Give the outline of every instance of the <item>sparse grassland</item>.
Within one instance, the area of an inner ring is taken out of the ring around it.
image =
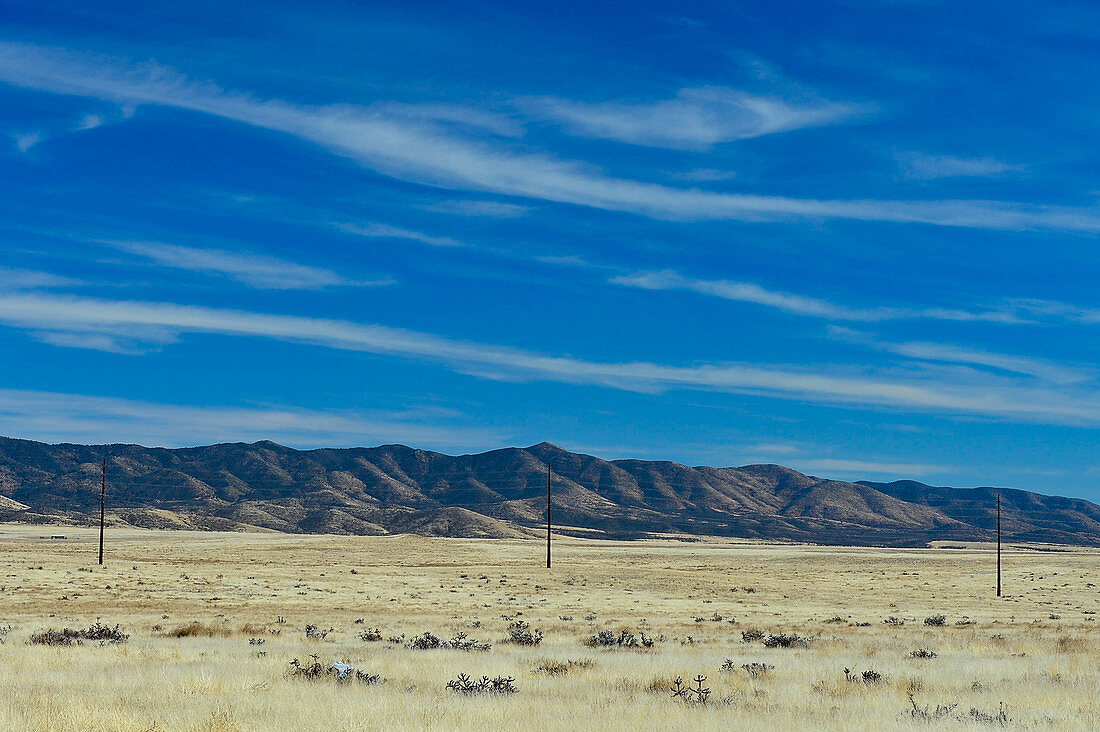
[[[598,542],[564,538],[556,543],[554,569],[545,569],[539,542],[204,533],[119,530],[110,532],[106,567],[95,565],[95,531],[65,528],[70,540],[48,540],[53,528],[0,525],[0,728],[41,730],[498,729],[915,729],[960,728],[1094,729],[1100,727],[1100,638],[1096,628],[1095,552],[1015,548],[1005,553],[1005,598],[994,598],[993,555],[985,548],[908,550],[804,547],[709,541]],[[80,644],[31,644],[32,634],[68,628],[87,633]],[[624,630],[638,640],[620,644]]]

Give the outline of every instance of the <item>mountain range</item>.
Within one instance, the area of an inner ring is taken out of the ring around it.
[[[906,480],[887,483],[838,481],[807,475],[775,464],[717,468],[662,461],[608,460],[567,451],[550,443],[457,456],[394,445],[366,448],[297,450],[266,441],[171,449],[122,444],[100,445],[51,444],[0,437],[0,521],[86,524],[98,520],[103,458],[107,458],[108,514],[110,523],[156,528],[382,535],[396,533],[494,538],[534,537],[545,531],[547,472],[552,471],[554,531],[569,535],[624,539],[671,535],[733,537],[832,544],[918,546],[934,541],[985,541],[995,539],[997,494],[1002,496],[1002,528],[1005,541],[1100,545],[1100,506],[1087,501],[1009,489],[936,487]]]

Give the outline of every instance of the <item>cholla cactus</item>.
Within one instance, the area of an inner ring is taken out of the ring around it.
[[[359,633],[358,636],[361,640],[369,642],[382,641],[383,637],[378,628],[367,628]]]
[[[607,630],[601,631],[589,637],[585,644],[591,647],[651,648],[655,641],[644,633],[635,634],[625,629],[617,636],[613,631]]]
[[[698,675],[693,679],[695,686],[691,687],[687,687],[683,685],[682,677],[677,677],[670,688],[673,698],[678,699],[686,703],[702,704],[706,704],[712,691],[703,685],[707,677],[703,675]]]
[[[510,624],[509,629],[509,636],[508,642],[520,645],[531,646],[537,646],[542,642],[543,638],[542,632],[538,630],[531,631],[529,624],[521,620],[517,620]]]
[[[444,641],[430,632],[426,632],[413,638],[410,642],[405,645],[406,648],[420,650],[447,649],[467,651],[487,651],[491,649],[491,643],[481,642],[471,638],[464,632],[459,633],[449,641]]]
[[[448,682],[446,688],[454,692],[468,695],[485,694],[508,694],[517,693],[518,689],[514,685],[514,677],[508,677],[498,676],[491,679],[487,676],[482,676],[480,680],[475,681],[465,674],[460,674],[457,678]]]

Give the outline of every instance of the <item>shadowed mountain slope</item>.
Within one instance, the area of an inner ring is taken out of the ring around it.
[[[395,444],[371,448],[296,450],[270,442],[234,443],[179,449],[149,448],[133,445],[85,446],[0,438],[0,520],[89,522],[97,513],[102,460],[106,454],[111,521],[149,527],[376,535],[398,533],[514,539],[537,534],[544,525],[547,468],[553,466],[554,522],[565,533],[624,538],[673,533],[847,544],[918,545],[935,540],[987,540],[993,538],[996,490],[937,488],[907,480],[887,484],[821,479],[776,465],[753,465],[735,468],[690,467],[667,461],[607,460],[563,450],[549,443],[454,457]],[[1100,506],[1081,500],[1005,490],[1003,526],[1007,540],[1100,544]]]

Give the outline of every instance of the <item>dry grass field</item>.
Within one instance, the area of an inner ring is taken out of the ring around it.
[[[808,729],[961,728],[1094,729],[1100,726],[1100,641],[1096,629],[1095,552],[1015,547],[1005,553],[1005,597],[994,598],[994,556],[988,547],[906,550],[788,546],[712,541],[605,542],[570,539],[556,541],[554,569],[544,568],[544,544],[526,541],[110,531],[106,566],[95,564],[96,530],[0,525],[1,570],[0,728],[48,730],[488,729]],[[48,646],[28,642],[38,630],[90,627],[97,619],[130,635],[124,643]],[[291,660],[311,665],[314,655],[325,668],[339,660],[381,677],[382,683],[291,676]],[[515,694],[462,694],[447,688],[448,681],[462,675],[514,678]],[[418,649],[406,646],[426,630],[446,641],[460,634],[492,645],[490,650]],[[601,631],[625,630],[654,641],[650,647],[590,647],[584,642]],[[677,675],[689,686],[696,675],[706,676],[707,703],[670,694]],[[544,634],[538,646],[503,642],[518,619]],[[783,648],[774,637],[794,634],[805,640]],[[382,640],[362,640],[359,634],[378,628]],[[925,625],[925,617],[946,615],[943,626]],[[757,663],[771,667],[753,676],[744,666]],[[68,540],[42,538],[62,530]],[[936,657],[911,657],[923,649]]]

